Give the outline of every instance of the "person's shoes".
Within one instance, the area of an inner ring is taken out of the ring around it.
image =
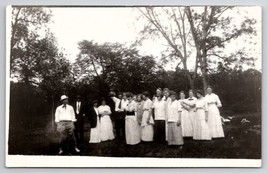
[[[78,153],[81,151],[76,147],[75,146],[75,151]]]
[[[60,147],[58,155],[60,155],[64,152],[63,151]]]

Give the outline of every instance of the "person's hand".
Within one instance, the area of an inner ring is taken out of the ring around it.
[[[181,121],[179,119],[177,122],[177,126],[180,126],[181,125]]]
[[[150,124],[150,119],[147,119],[146,123],[149,124]]]
[[[85,117],[85,114],[83,114],[83,117]]]

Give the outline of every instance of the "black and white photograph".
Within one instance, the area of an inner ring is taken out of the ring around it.
[[[262,151],[262,29],[262,8],[258,6],[211,6],[207,4],[199,6],[83,6],[48,6],[13,5],[6,7],[6,167],[12,167],[261,167]]]

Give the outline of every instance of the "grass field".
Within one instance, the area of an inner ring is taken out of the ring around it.
[[[158,144],[154,142],[150,143],[141,143],[135,146],[129,146],[125,144],[125,141],[122,142],[114,141],[103,142],[99,144],[88,144],[89,136],[89,127],[87,121],[85,125],[85,141],[81,148],[81,152],[80,155],[87,156],[137,157],[181,158],[220,158],[261,159],[261,120],[259,114],[248,114],[244,114],[234,115],[232,120],[224,125],[225,137],[226,138],[209,141],[195,141],[191,139],[185,139],[185,143],[183,149],[172,148],[165,144]],[[21,155],[56,155],[58,152],[58,135],[51,127],[51,123],[49,120],[50,115],[43,115],[45,116],[33,117],[27,120],[10,117],[9,139],[8,144],[9,144],[8,153],[14,155],[18,154]],[[242,118],[245,118],[251,122],[248,123],[241,123]]]

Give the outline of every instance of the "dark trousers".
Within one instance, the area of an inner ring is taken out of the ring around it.
[[[57,130],[59,133],[59,147],[64,150],[73,150],[76,145],[77,145],[76,140],[74,134],[74,123],[72,122],[58,122],[57,125]]]
[[[84,119],[83,117],[79,117],[78,119],[77,117],[77,122],[75,124],[75,136],[77,140],[77,142],[79,146],[80,148],[80,146],[84,141]]]
[[[115,116],[114,121],[115,119],[115,125],[116,135],[117,139],[121,140],[125,139],[125,113],[123,112],[115,112]]]
[[[157,142],[161,142],[161,143],[166,141],[166,135],[165,131],[166,131],[165,127],[166,123],[165,125],[165,120],[155,120],[154,127],[154,140]]]

